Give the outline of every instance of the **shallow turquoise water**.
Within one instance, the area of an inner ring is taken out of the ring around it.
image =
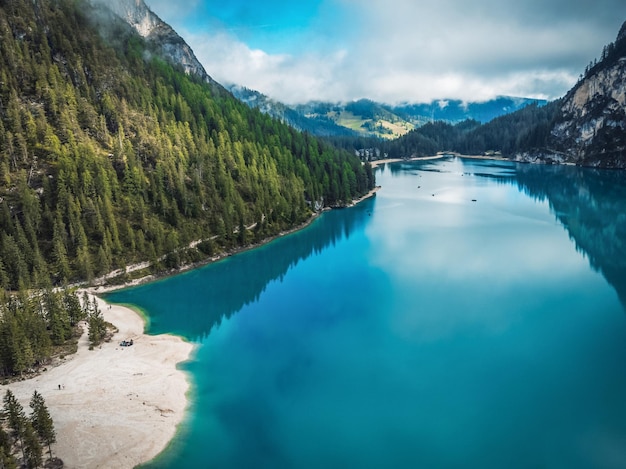
[[[574,168],[521,165],[488,161],[452,159],[383,166],[376,175],[383,188],[376,197],[353,208],[326,213],[308,228],[263,247],[175,277],[109,295],[107,300],[137,305],[150,315],[149,333],[175,332],[200,345],[195,358],[183,367],[191,373],[194,388],[187,421],[168,449],[148,467],[280,468],[444,468],[626,468],[626,318],[622,300],[626,297],[626,187],[623,174]]]

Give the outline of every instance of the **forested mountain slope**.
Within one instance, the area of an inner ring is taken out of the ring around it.
[[[371,169],[349,154],[300,133],[244,105],[204,77],[189,73],[165,60],[156,43],[146,40],[114,14],[103,33],[101,7],[82,0],[1,0],[0,5],[0,287],[15,289],[86,279],[139,260],[156,261],[167,252],[170,266],[214,251],[271,235],[306,220],[316,202],[326,205],[342,204],[367,191],[374,183]],[[200,245],[204,252],[181,249],[197,238],[210,240]],[[245,226],[255,226],[252,233]]]

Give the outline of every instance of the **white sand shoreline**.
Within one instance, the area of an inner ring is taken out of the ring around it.
[[[119,330],[111,341],[90,352],[86,331],[80,339],[77,353],[67,357],[66,361],[34,378],[8,385],[29,414],[28,403],[35,389],[43,395],[55,424],[58,442],[52,446],[53,455],[62,459],[68,468],[130,468],[153,459],[168,445],[183,420],[188,403],[187,396],[190,386],[187,374],[177,368],[177,364],[189,360],[195,346],[178,337],[168,334],[153,336],[144,334],[144,320],[136,311],[117,305],[109,305],[99,297],[98,302],[106,321],[113,323]],[[133,338],[134,346],[120,347],[119,342]]]

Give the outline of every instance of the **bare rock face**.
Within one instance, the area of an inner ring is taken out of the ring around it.
[[[512,157],[518,161],[554,164],[575,164],[585,166],[626,169],[626,21],[622,26],[615,42],[606,46],[599,61],[590,66],[585,75],[558,103],[560,108],[550,128],[546,147],[516,154]]]
[[[163,58],[177,65],[181,65],[186,73],[195,75],[212,84],[217,84],[208,74],[196,57],[192,49],[168,24],[163,21],[147,6],[143,0],[91,0],[92,4],[109,11],[123,20],[142,37],[156,47]]]
[[[566,97],[562,109],[565,120],[557,124],[552,131],[554,139],[569,148],[569,153],[574,162],[594,166],[626,167],[626,151],[624,135],[626,131],[626,58],[622,58],[616,65],[587,78],[571,93]]]
[[[555,150],[546,152],[546,157],[555,156],[556,162],[568,162],[589,166],[626,168],[626,23],[622,27],[616,43],[611,45],[602,61],[592,68],[584,79],[580,82],[563,98],[560,117],[552,129],[550,145]]]

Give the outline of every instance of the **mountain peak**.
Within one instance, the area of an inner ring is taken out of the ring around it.
[[[146,4],[143,0],[91,0],[92,4],[97,7],[108,10],[121,19],[149,43],[156,47],[164,59],[181,66],[187,74],[196,75],[206,82],[216,85],[218,84],[211,78],[197,58],[191,48],[176,32],[173,28],[158,17]]]
[[[618,42],[624,39],[626,39],[626,20],[621,27],[619,32],[618,35],[617,40]]]
[[[561,113],[550,133],[549,146],[558,151],[557,157],[552,159],[567,161],[587,166],[599,166],[617,168],[626,168],[626,141],[624,137],[626,128],[626,21],[619,31],[616,42],[608,45],[604,48],[601,59],[588,67],[583,78],[570,90],[562,100]]]
[[[116,0],[105,2],[102,0],[95,0],[95,3],[105,4],[116,14],[123,19],[144,38],[149,37],[152,32],[159,27],[159,23],[163,23],[157,15],[152,12],[143,0]]]

